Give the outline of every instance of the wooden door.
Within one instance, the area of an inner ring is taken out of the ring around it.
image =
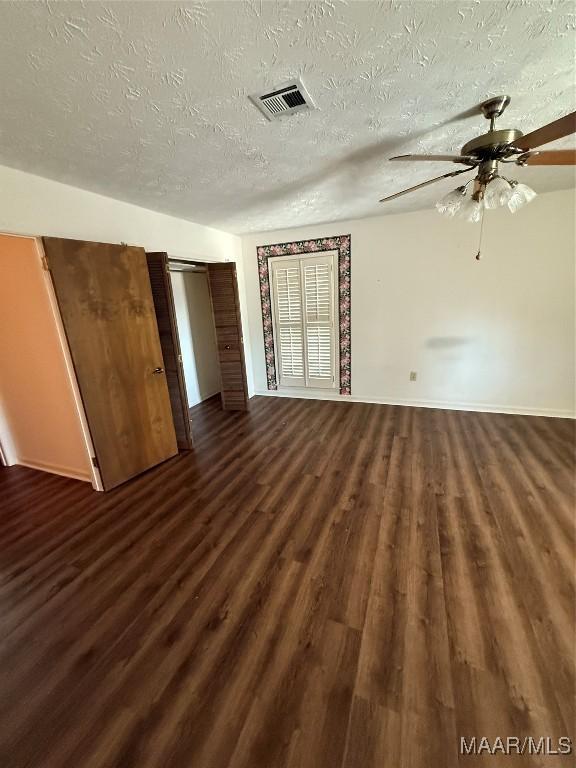
[[[177,446],[145,254],[143,248],[43,237],[44,248],[70,351],[104,489],[108,490],[176,454]]]
[[[193,447],[190,423],[190,416],[177,326],[172,287],[168,266],[168,254],[161,252],[146,253],[149,275],[165,369],[178,448],[186,451]]]
[[[221,389],[222,407],[226,410],[246,410],[248,406],[248,397],[240,310],[235,263],[226,263],[208,264],[208,272],[210,289],[215,325],[221,377]]]

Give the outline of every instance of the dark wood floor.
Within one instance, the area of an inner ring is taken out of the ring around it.
[[[573,766],[573,758],[458,756],[460,736],[574,736],[574,424],[566,420],[256,397],[248,414],[220,412],[213,401],[194,410],[195,453],[180,456],[109,494],[94,493],[86,484],[18,467],[0,470],[0,767],[14,768],[450,768],[457,766]]]

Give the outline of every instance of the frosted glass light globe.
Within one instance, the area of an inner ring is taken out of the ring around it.
[[[482,208],[482,202],[475,200],[471,197],[468,197],[460,208],[457,213],[458,218],[461,218],[471,223],[475,223],[480,220]]]
[[[436,204],[436,209],[442,214],[451,217],[455,215],[463,203],[465,199],[466,190],[464,186],[460,186],[449,193],[439,201]]]
[[[526,204],[532,201],[537,196],[536,192],[526,185],[521,183],[516,182],[513,186],[510,197],[507,202],[509,210],[514,213]]]
[[[500,206],[506,205],[513,191],[511,184],[500,176],[495,176],[487,185],[484,195],[484,204],[487,209],[494,209]]]

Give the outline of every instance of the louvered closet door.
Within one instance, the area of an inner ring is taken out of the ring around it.
[[[146,253],[148,269],[160,339],[167,383],[170,399],[178,448],[184,450],[193,449],[190,421],[190,415],[185,384],[172,287],[168,266],[168,255],[163,252]]]
[[[335,380],[335,335],[334,278],[333,269],[334,259],[332,255],[327,255],[301,260],[303,282],[305,342],[306,386],[312,388],[333,388]]]
[[[221,392],[222,406],[224,410],[248,410],[248,397],[240,309],[235,264],[231,263],[208,264],[208,275],[217,341],[222,388]]]
[[[306,386],[305,369],[303,311],[301,266],[299,260],[282,260],[273,264],[273,283],[276,341],[279,381],[280,386]]]

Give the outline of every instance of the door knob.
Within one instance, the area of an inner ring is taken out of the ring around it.
[[[226,344],[225,347],[226,350],[230,350],[231,348],[232,347],[228,344]]]
[[[164,368],[160,367],[157,367],[153,370],[153,374],[160,374],[164,373]]]

